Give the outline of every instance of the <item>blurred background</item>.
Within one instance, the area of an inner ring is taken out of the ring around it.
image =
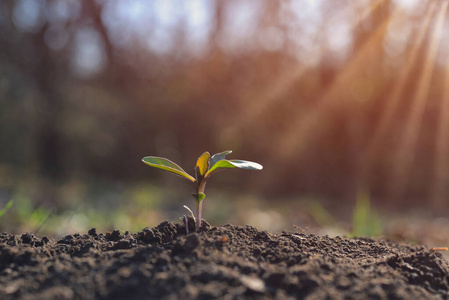
[[[346,1],[314,0],[151,0],[0,0],[0,209],[0,230],[14,233],[31,232],[58,236],[95,227],[101,230],[117,229],[134,231],[185,215],[184,204],[194,208],[192,183],[144,165],[140,159],[148,154],[170,158],[192,174],[197,157],[206,150],[212,153],[233,149],[231,157],[259,162],[265,167],[261,172],[229,171],[217,174],[208,182],[204,216],[212,224],[247,224],[274,231],[295,230],[291,225],[335,234],[378,235],[423,239],[435,232],[435,239],[442,239],[441,230],[449,230],[449,23],[447,1],[372,0]]]

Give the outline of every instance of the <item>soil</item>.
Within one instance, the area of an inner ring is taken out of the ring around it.
[[[374,239],[319,236],[302,232],[285,232],[273,234],[248,226],[227,225],[220,227],[212,227],[204,221],[205,226],[200,232],[187,234],[184,225],[164,222],[155,228],[146,228],[135,234],[117,231],[104,234],[92,229],[86,234],[72,234],[55,241],[45,237],[39,238],[32,234],[12,235],[6,233],[0,234],[0,299],[304,299],[449,299],[449,264],[439,253],[425,247]]]

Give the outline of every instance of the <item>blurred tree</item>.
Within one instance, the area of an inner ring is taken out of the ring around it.
[[[391,136],[381,138],[381,147],[366,176],[361,174],[370,136],[384,115],[385,99],[390,95],[413,37],[392,34],[392,30],[412,28],[425,17],[427,2],[410,4],[387,0],[351,1],[260,1],[242,0],[148,1],[2,0],[0,6],[0,166],[7,165],[21,174],[29,173],[61,181],[74,177],[135,180],[151,176],[139,158],[154,153],[187,165],[205,150],[216,152],[230,148],[267,166],[262,178],[264,191],[276,193],[314,193],[346,198],[357,190],[358,185],[366,185],[379,197],[386,197],[384,183],[388,180],[393,156],[389,148],[396,147],[394,135],[403,131],[399,120],[407,115],[407,102],[419,77],[408,74],[411,78],[403,95],[398,120],[388,128]],[[433,140],[423,139],[414,174],[429,168]],[[430,179],[416,175],[412,179],[413,193],[427,193],[425,186]],[[423,123],[423,133],[429,133],[436,127],[429,116]],[[244,181],[236,174],[235,185],[256,184]],[[437,63],[435,72],[443,74],[444,64]],[[439,80],[435,87],[439,90],[443,85]]]

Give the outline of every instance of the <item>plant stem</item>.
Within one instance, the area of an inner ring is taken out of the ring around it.
[[[197,219],[195,223],[196,227],[196,231],[198,232],[200,228],[200,221],[198,220],[201,220],[201,215],[200,208],[201,210],[200,203],[199,201],[196,201],[196,211]]]
[[[203,201],[198,201],[197,204],[197,215],[196,230],[197,232],[201,228],[202,220],[202,207]],[[204,194],[205,187],[207,182],[205,179],[203,179],[197,188],[197,193],[202,193]]]

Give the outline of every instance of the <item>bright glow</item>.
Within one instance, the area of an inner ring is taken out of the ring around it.
[[[388,27],[389,21],[397,15],[398,11],[396,9],[387,17],[369,37],[369,38],[357,52],[353,54],[351,61],[346,64],[344,68],[333,81],[331,86],[326,89],[318,102],[303,118],[299,118],[291,126],[288,132],[281,136],[279,143],[274,143],[280,150],[282,155],[286,157],[296,156],[304,150],[311,135],[319,130],[319,125],[322,120],[326,118],[326,114],[331,112],[336,106],[341,105],[350,84],[358,75],[370,60],[372,49],[376,49],[376,45],[379,45],[383,38]]]
[[[433,193],[433,202],[439,207],[444,207],[446,198],[445,196],[447,184],[449,180],[449,68],[446,68],[445,80],[445,84],[441,101],[440,106],[439,124],[438,124],[436,140],[437,141],[436,152],[434,182]],[[446,56],[446,60],[448,60],[449,56]]]
[[[44,21],[43,10],[43,0],[20,0],[16,2],[16,4],[13,13],[13,19],[14,23],[20,30],[27,31],[34,31],[38,29],[42,25]]]
[[[253,38],[258,25],[256,22],[257,18],[261,11],[260,8],[261,2],[254,0],[243,0],[239,1],[233,2],[226,6],[226,9],[224,15],[224,21],[225,27],[220,38],[220,45],[225,49],[232,52],[240,50],[242,46],[248,44]]]
[[[396,18],[398,19],[393,19],[389,26],[387,34],[385,38],[384,47],[386,54],[390,57],[395,61],[399,59],[401,55],[403,55],[406,50],[407,44],[410,38],[411,32],[412,34],[412,29],[411,24],[402,18]]]
[[[417,145],[416,145],[421,126],[426,103],[435,64],[437,52],[443,28],[445,15],[448,8],[448,2],[444,2],[439,10],[436,21],[435,27],[432,33],[431,40],[428,49],[428,53],[424,62],[424,68],[422,72],[416,94],[411,103],[411,111],[406,124],[405,131],[395,162],[394,168],[394,180],[392,180],[392,191],[393,197],[401,196],[406,186]]]
[[[200,57],[207,51],[207,43],[208,39],[211,34],[211,30],[213,27],[214,17],[213,13],[214,5],[214,1],[204,0],[194,0],[185,2],[187,21],[188,22],[187,27],[188,34],[187,35],[189,49],[197,56]]]
[[[106,58],[104,52],[103,44],[101,43],[101,39],[96,31],[90,28],[86,28],[78,31],[75,36],[75,51],[72,63],[72,66],[75,72],[78,76],[87,78],[92,76],[96,74],[101,71],[106,64]]]
[[[81,2],[76,0],[53,0],[55,1],[46,2],[45,8],[46,12],[46,16],[51,23],[58,23],[65,22],[69,20],[73,20],[80,16],[79,15],[81,10]]]
[[[376,128],[372,138],[368,141],[367,152],[364,156],[363,163],[364,170],[362,172],[362,177],[365,176],[369,169],[372,161],[377,153],[380,142],[385,136],[393,121],[394,115],[398,111],[399,105],[400,97],[404,91],[407,80],[411,74],[411,69],[417,62],[419,50],[423,43],[436,8],[436,4],[434,1],[428,8],[426,15],[421,25],[410,50],[405,64],[400,73],[398,81],[395,85],[390,97],[388,97],[383,110],[383,114],[381,120]]]
[[[398,6],[405,8],[410,11],[415,11],[420,10],[425,3],[425,1],[419,0],[393,0],[394,3]]]

